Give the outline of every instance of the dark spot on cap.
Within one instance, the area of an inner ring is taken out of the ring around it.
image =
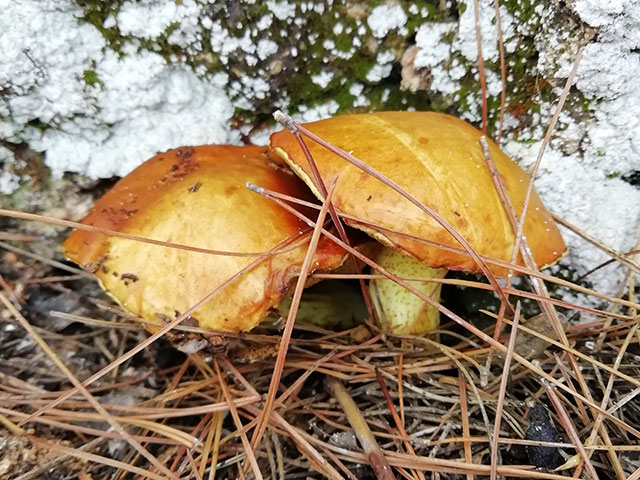
[[[190,315],[182,322],[183,325],[188,326],[197,327],[199,326],[199,322],[197,318]]]
[[[420,144],[424,145],[428,144],[429,140],[429,139],[424,137],[420,137],[418,140]]]
[[[197,192],[202,185],[202,183],[201,182],[197,182],[189,188],[189,192],[193,193]]]
[[[185,161],[189,161],[194,151],[194,149],[192,148],[188,148],[183,154],[183,160]]]
[[[373,196],[369,195],[366,201],[368,202],[373,198],[371,197]]]
[[[138,281],[138,277],[134,274],[128,273],[124,273],[121,275],[121,279],[127,281],[134,282]]]

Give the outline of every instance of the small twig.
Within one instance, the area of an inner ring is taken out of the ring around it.
[[[365,453],[367,456],[378,480],[395,480],[390,466],[380,448],[366,421],[362,416],[357,406],[350,395],[341,383],[341,382],[329,376],[326,381],[334,397],[338,400],[361,444]]]
[[[591,244],[604,252],[623,265],[632,270],[636,273],[640,273],[640,264],[629,256],[640,252],[632,250],[631,252],[623,253],[617,251],[611,247],[600,241],[558,215],[552,214],[553,219],[558,223],[576,234]],[[592,272],[589,272],[580,278],[582,278]]]
[[[460,370],[458,373],[458,386],[460,401],[460,412],[463,435],[466,439],[470,437],[469,419],[467,399],[466,388],[466,381],[463,374]],[[471,441],[464,441],[463,447],[464,451],[465,462],[470,463],[472,462]],[[469,472],[467,475],[467,480],[473,480],[474,476]]]

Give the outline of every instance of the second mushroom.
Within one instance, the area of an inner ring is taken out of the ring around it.
[[[358,158],[401,186],[421,202],[430,207],[467,240],[478,254],[509,262],[515,241],[515,235],[492,181],[479,142],[482,133],[464,121],[448,115],[429,112],[379,112],[341,116],[304,125],[309,131]],[[474,260],[460,251],[460,245],[446,229],[400,194],[320,145],[308,140],[307,144],[324,184],[336,183],[333,202],[338,211],[349,216],[345,223],[364,231],[387,247],[372,259],[381,266],[400,277],[443,278],[450,269],[480,274],[480,269]],[[378,317],[384,327],[398,334],[421,334],[438,327],[439,312],[399,285],[387,279],[371,281],[370,289]],[[523,232],[538,266],[548,266],[562,256],[566,247],[551,215],[544,206],[537,194],[532,192]],[[285,129],[271,136],[271,146],[309,186],[317,197],[322,199],[321,190],[314,182],[310,164],[293,134]],[[516,211],[522,211],[529,178],[525,172],[493,143],[489,141],[490,151]],[[440,296],[440,283],[411,282],[438,303]],[[491,272],[498,276],[507,275],[505,268],[490,263]]]

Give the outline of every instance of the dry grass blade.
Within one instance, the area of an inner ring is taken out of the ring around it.
[[[395,478],[389,465],[366,421],[362,416],[357,406],[343,385],[336,379],[328,377],[327,383],[334,397],[338,400],[363,448],[378,480],[392,480]]]
[[[61,270],[74,274],[80,275],[88,279],[94,280],[96,277],[78,268],[75,268],[60,262],[46,258],[23,249],[11,245],[5,242],[0,242],[0,247],[4,249],[49,265]]]
[[[636,480],[640,479],[640,466],[638,469],[633,472],[633,474],[628,477],[627,480]]]
[[[574,60],[571,71],[568,77],[548,127],[535,163],[530,173],[530,179],[524,201],[522,211],[518,219],[514,252],[518,249],[517,245],[522,244],[521,252],[526,263],[529,268],[536,269],[535,262],[524,238],[524,225],[533,189],[533,184],[537,174],[546,146],[549,142],[553,131],[578,70],[584,47],[580,47]],[[559,320],[556,310],[551,304],[545,302],[541,304],[543,311],[547,314],[556,334],[563,344],[569,347],[569,342]],[[572,354],[569,352],[569,359],[581,389],[585,397],[591,400],[588,388],[579,367]],[[533,285],[537,293],[547,297],[549,296],[546,286],[538,279],[533,279]]]
[[[23,435],[27,432],[24,429],[17,425],[6,417],[5,415],[1,414],[0,415],[0,424],[1,424],[12,433],[19,436]]]
[[[533,183],[540,165],[544,151],[551,137],[552,133],[578,69],[584,47],[580,47],[577,53],[572,68],[561,95],[544,138],[534,166],[531,171],[521,214],[519,218],[515,216],[513,207],[509,208],[510,202],[503,183],[497,171],[492,175],[498,191],[502,191],[501,196],[505,208],[513,227],[516,232],[514,250],[514,257],[519,249],[520,250],[527,266],[536,270],[536,263],[524,237],[524,225],[533,189]],[[553,305],[547,302],[542,302],[541,307],[548,317],[556,334],[563,344],[570,348],[569,342]],[[592,404],[593,403],[589,389],[574,355],[568,351],[568,358],[571,364],[573,371],[585,398]],[[537,293],[545,297],[549,296],[546,286],[538,279],[533,279],[533,286]]]
[[[0,301],[40,347],[49,356],[53,362],[65,375],[74,386],[87,400],[91,405],[101,416],[106,421],[113,427],[116,432],[133,447],[153,465],[169,478],[177,478],[155,457],[128,433],[91,394],[81,383],[51,349],[25,318],[11,303],[4,294],[0,293]]]
[[[495,480],[497,472],[498,448],[499,438],[507,384],[509,377],[509,373],[517,335],[520,316],[520,301],[516,306],[516,310],[511,328],[512,328],[509,339],[506,356],[504,361],[496,409],[493,433],[491,440],[491,471],[490,476],[491,480]]]
[[[470,433],[468,413],[468,407],[466,391],[466,382],[462,372],[458,372],[459,395],[460,399],[460,412],[463,436],[467,439],[470,437]],[[466,439],[463,443],[465,462],[470,463],[472,462],[471,442]],[[473,475],[469,473],[467,476],[467,480],[473,480]]]
[[[308,147],[298,132],[293,133],[304,154],[306,159],[310,166],[313,174],[313,180],[318,189],[321,194],[323,199],[326,199],[328,195],[328,190],[320,174],[315,161]],[[342,241],[349,245],[351,245],[342,222],[333,203],[329,201],[328,211]],[[374,313],[369,292],[363,280],[359,281],[366,308],[370,318],[374,319]],[[350,260],[352,261],[354,270],[360,274],[360,266],[357,260],[354,256],[350,256]]]
[[[259,443],[266,428],[267,423],[273,410],[277,391],[279,385],[294,324],[302,294],[318,243],[328,209],[335,184],[330,187],[321,210],[318,216],[313,232],[300,272],[293,296],[289,313],[287,317],[282,335],[275,366],[273,372],[269,389],[265,402],[263,411],[256,428],[252,437],[251,446],[255,449]]]
[[[405,446],[407,453],[415,455],[415,451],[408,436],[403,423],[397,412],[383,378],[378,368],[375,368],[376,377],[380,386],[386,402],[395,424]],[[424,476],[422,472],[417,471],[413,474],[419,479],[424,480]],[[402,399],[401,390],[399,389],[398,395],[399,399]],[[402,384],[399,381],[399,386]],[[399,367],[399,373],[401,370]]]
[[[207,463],[207,454],[211,454],[211,467],[209,476],[209,480],[214,480],[216,469],[215,467],[217,463],[220,449],[220,441],[222,430],[223,417],[221,412],[215,412],[209,429],[209,433],[207,436],[203,450],[203,456],[201,462],[201,468],[200,472],[201,476],[204,476]],[[213,438],[213,445],[211,443]]]
[[[8,241],[31,242],[36,241],[38,238],[32,235],[27,235],[18,233],[0,232],[0,240]]]
[[[262,475],[252,448],[244,430],[245,426],[242,423],[237,410],[233,404],[234,403],[225,380],[222,375],[220,368],[216,359],[214,359],[214,365],[223,394],[229,406],[229,410],[235,423],[242,442],[249,462],[252,468],[254,475],[257,480],[262,480]]]
[[[382,450],[391,466],[441,473],[449,473],[461,475],[483,475],[488,476],[490,472],[490,465],[462,462],[458,460],[439,459],[430,457],[410,455],[403,453]],[[524,478],[535,478],[551,480],[566,480],[567,477],[552,473],[542,472],[531,469],[508,466],[497,466],[497,475]],[[351,451],[328,444],[324,444],[329,449],[336,453],[338,457],[359,463],[366,463],[367,459],[365,454]],[[323,442],[308,435],[309,440],[316,444],[323,444]]]
[[[106,457],[86,452],[80,449],[70,448],[55,442],[46,441],[36,437],[30,436],[29,438],[33,443],[45,446],[49,449],[84,460],[100,464],[109,466],[138,475],[142,478],[146,478],[154,480],[166,480],[167,477],[174,478],[173,474],[169,472],[170,475],[160,475],[138,467]]]
[[[503,130],[506,99],[506,89],[507,85],[506,72],[506,65],[504,45],[499,0],[494,0],[495,15],[496,23],[496,28],[498,35],[498,46],[499,50],[500,72],[502,87],[500,95],[500,109],[498,125],[498,131],[495,140],[496,144],[500,146]]]
[[[517,219],[515,211],[507,192],[504,184],[491,155],[486,137],[482,136],[479,140],[487,166],[489,170],[496,191],[501,201],[503,208],[507,214],[511,225],[513,234],[517,235]],[[494,340],[498,339],[502,328],[506,307],[504,303],[501,303],[493,335]],[[483,374],[483,383],[486,383],[486,377],[489,372],[494,352],[494,348],[491,348],[487,357],[486,365]],[[518,240],[516,239],[512,250],[511,263],[516,264],[518,255]],[[510,288],[513,275],[513,270],[509,269],[507,273],[505,287]],[[494,465],[492,456],[492,480],[495,475]]]

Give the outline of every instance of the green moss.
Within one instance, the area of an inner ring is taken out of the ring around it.
[[[529,145],[537,143],[539,140],[535,138],[531,139],[524,139],[514,138],[513,141],[519,143],[526,145]]]
[[[407,7],[406,12],[408,16],[407,22],[405,26],[411,34],[426,21],[431,22],[439,22],[454,19],[457,15],[457,9],[453,10],[441,10],[439,7],[439,0],[426,1],[425,0],[412,2],[416,6],[419,12],[415,15],[411,14]],[[428,13],[424,18],[420,12],[424,9],[426,9]]]
[[[500,4],[506,7],[507,11],[511,14],[517,17],[520,22],[523,23],[533,22],[532,27],[535,28],[540,24],[540,18],[535,10],[537,6],[543,4],[538,0],[503,0]]]
[[[334,40],[337,49],[341,51],[347,52],[351,49],[353,42],[352,36],[349,33],[343,32],[335,37]]]
[[[581,104],[580,103],[581,107],[583,113],[588,113],[590,110],[590,103],[588,99],[584,98],[583,97]]]
[[[176,22],[172,22],[161,35],[153,39],[141,39],[140,44],[143,48],[157,53],[163,57],[168,64],[171,60],[173,54],[179,58],[184,58],[185,62],[189,64],[189,58],[183,54],[182,48],[169,42],[168,39],[173,32],[181,25]]]
[[[116,16],[124,0],[113,0],[109,1],[93,0],[76,0],[76,4],[83,10],[84,15],[77,20],[83,22],[91,24],[99,30],[107,42],[110,48],[116,52],[121,53],[122,47],[127,40],[126,37],[120,34],[117,28],[105,28],[104,25],[106,19],[111,15]]]
[[[32,119],[26,123],[27,126],[36,129],[42,133],[49,128],[49,126],[39,119]]]
[[[103,83],[99,78],[96,72],[92,70],[84,70],[83,75],[83,79],[86,84],[91,86],[100,85],[100,87],[104,87]]]
[[[351,109],[353,105],[355,98],[349,91],[349,89],[352,84],[350,82],[349,84],[345,84],[338,88],[335,93],[332,97],[339,105],[340,111]]]

